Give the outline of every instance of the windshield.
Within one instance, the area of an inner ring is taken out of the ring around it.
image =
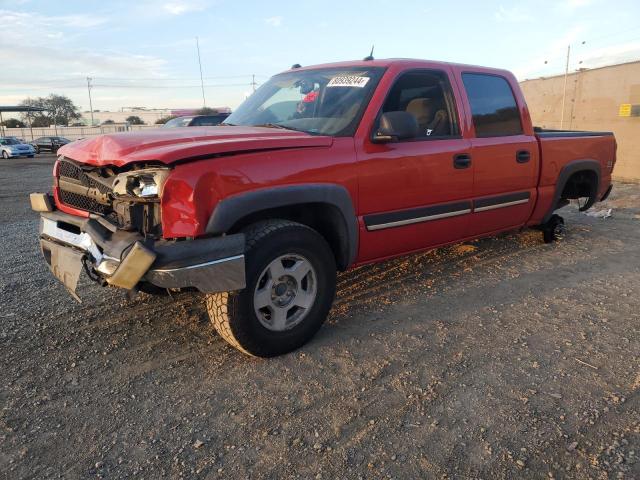
[[[188,126],[193,117],[177,117],[166,122],[162,127],[166,128],[185,127]]]
[[[275,126],[316,134],[338,136],[352,136],[371,96],[384,70],[379,67],[355,67],[351,68],[340,68],[293,71],[274,76],[263,85],[232,114],[225,120],[224,124],[248,126]]]
[[[6,138],[4,139],[0,139],[0,144],[5,145],[17,145],[21,143],[16,140],[17,139],[10,138]]]

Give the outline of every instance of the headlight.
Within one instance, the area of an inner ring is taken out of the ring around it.
[[[160,198],[164,184],[169,174],[169,169],[165,168],[148,168],[119,174],[116,178],[113,185],[113,191],[116,196],[132,196],[140,198]]]

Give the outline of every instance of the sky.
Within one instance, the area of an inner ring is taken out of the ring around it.
[[[140,106],[151,108],[195,108],[203,105],[195,36],[199,40],[207,106],[236,106],[252,92],[252,74],[258,84],[295,63],[305,65],[364,58],[375,44],[375,58],[403,57],[439,60],[511,69],[520,80],[564,73],[567,45],[572,45],[570,71],[640,59],[640,4],[638,0],[473,1],[366,0],[282,1],[202,0],[6,0],[0,0],[0,104],[16,104],[25,98],[60,94],[69,96],[84,111],[89,109],[86,77],[92,77],[93,109],[118,110],[123,107]]]

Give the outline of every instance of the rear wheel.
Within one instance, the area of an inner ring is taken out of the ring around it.
[[[5,150],[2,151],[2,156],[5,160],[9,158],[8,152]]]
[[[545,243],[550,243],[564,239],[565,229],[564,219],[560,216],[554,213],[551,217],[547,223],[542,226],[543,236]]]
[[[246,240],[246,288],[242,291],[211,294],[206,295],[206,305],[211,321],[218,332],[228,343],[247,354],[262,357],[271,357],[295,350],[311,339],[326,319],[335,295],[336,269],[334,256],[325,239],[314,230],[304,225],[284,220],[270,220],[253,224],[245,230]]]

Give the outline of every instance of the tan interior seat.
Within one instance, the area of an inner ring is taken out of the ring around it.
[[[445,109],[440,107],[433,98],[415,98],[407,104],[406,111],[415,117],[420,129],[421,136],[438,136],[450,134],[449,127],[448,116]]]

